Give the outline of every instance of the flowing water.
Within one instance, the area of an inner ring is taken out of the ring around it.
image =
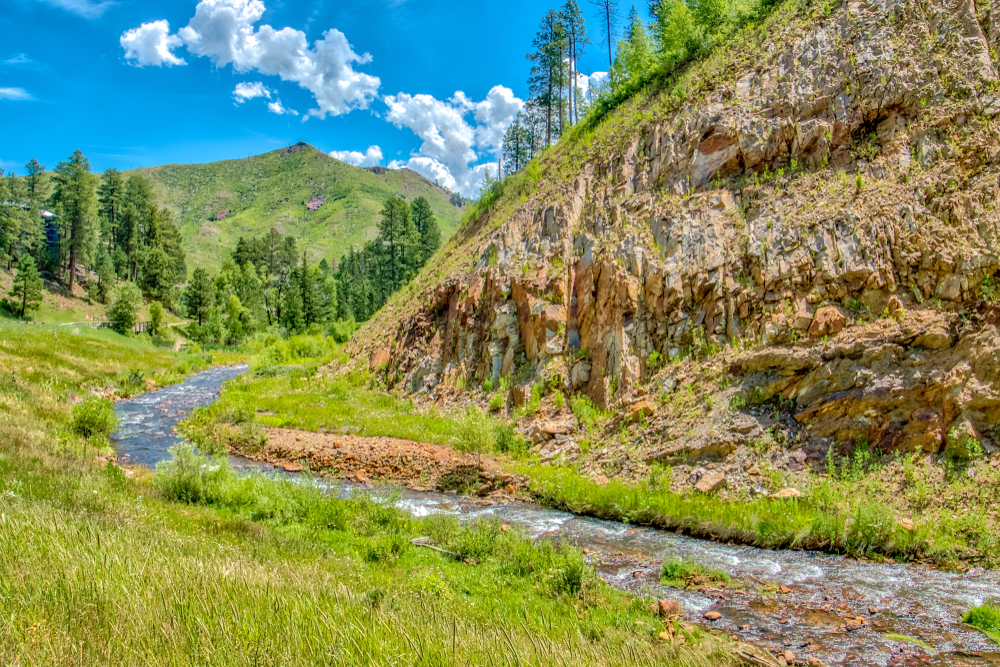
[[[704,611],[718,611],[723,618],[712,625],[768,649],[789,649],[802,660],[812,654],[829,664],[860,665],[925,665],[1000,666],[1000,649],[978,632],[960,623],[966,609],[1000,597],[1000,572],[979,570],[956,574],[916,565],[869,563],[815,552],[774,550],[720,544],[653,529],[588,518],[520,502],[492,503],[445,494],[404,492],[399,506],[420,517],[439,512],[459,515],[465,519],[492,518],[523,527],[532,537],[565,539],[588,551],[601,576],[614,587],[649,597],[678,599],[690,621],[701,621]],[[185,383],[118,403],[117,410],[122,426],[115,438],[120,458],[126,463],[152,466],[168,457],[167,449],[182,440],[174,427],[196,407],[210,404],[224,382],[247,371],[242,367],[218,368],[192,376]],[[740,581],[723,590],[684,591],[659,585],[659,570],[663,560],[674,557],[692,560],[704,566],[724,570]],[[233,467],[274,472],[272,468],[232,457]],[[765,586],[777,584],[792,590],[787,595],[762,592]],[[348,494],[359,488],[348,484],[335,484],[337,493]],[[849,619],[864,619],[860,629],[847,630]],[[886,635],[901,635],[912,639],[891,638]]]

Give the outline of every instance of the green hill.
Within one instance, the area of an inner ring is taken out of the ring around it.
[[[316,254],[313,259],[339,259],[346,250],[375,238],[383,201],[397,194],[411,201],[421,196],[427,198],[437,216],[443,240],[451,236],[457,227],[461,211],[450,203],[449,192],[411,170],[370,170],[348,165],[304,143],[250,158],[195,165],[170,165],[136,170],[124,174],[140,173],[150,178],[163,204],[177,211],[190,271],[196,267],[217,268],[221,262],[220,248],[231,249],[240,236],[252,236],[264,233],[272,227],[297,238],[301,246]]]

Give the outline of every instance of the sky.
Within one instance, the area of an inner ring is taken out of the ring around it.
[[[302,141],[354,165],[409,167],[466,196],[475,196],[488,165],[494,174],[501,137],[526,100],[530,44],[545,12],[563,1],[354,0],[298,2],[287,0],[7,0],[0,16],[0,168],[22,173],[25,162],[35,157],[50,169],[80,148],[96,171],[182,163],[201,163],[260,154]],[[578,70],[599,80],[608,58],[598,38],[594,42],[579,62]],[[591,33],[599,32],[591,4],[581,0]]]

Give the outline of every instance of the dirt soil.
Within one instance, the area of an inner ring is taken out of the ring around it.
[[[393,438],[316,433],[287,429],[268,428],[263,431],[268,443],[256,452],[242,451],[236,452],[253,460],[269,462],[294,473],[308,467],[313,473],[365,483],[376,481],[398,484],[417,490],[456,490],[487,495],[514,494],[524,487],[524,481],[503,472],[499,460],[493,457],[461,452],[448,447]]]

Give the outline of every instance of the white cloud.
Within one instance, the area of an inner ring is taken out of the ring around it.
[[[370,167],[382,164],[384,156],[380,146],[374,145],[369,147],[365,153],[354,151],[331,151],[329,155],[343,162],[357,166],[364,167]]]
[[[117,3],[109,1],[93,2],[89,0],[41,0],[45,3],[71,12],[85,18],[98,18],[104,14],[108,9]]]
[[[232,65],[237,72],[254,71],[295,83],[314,94],[318,107],[307,112],[309,116],[324,118],[328,115],[341,115],[357,108],[365,108],[377,94],[380,84],[379,78],[355,70],[353,66],[370,63],[372,59],[369,54],[357,54],[343,33],[335,29],[328,30],[311,47],[304,32],[287,27],[279,30],[267,25],[255,26],[266,9],[261,0],[201,0],[189,24],[170,37],[184,44],[191,54],[210,58],[217,67]],[[140,55],[126,51],[126,58],[144,64]]]
[[[186,65],[185,61],[173,54],[173,50],[181,46],[182,41],[177,35],[171,35],[168,20],[159,20],[143,24],[139,27],[127,31],[120,37],[120,43],[125,52],[125,59],[134,62],[139,68],[147,65],[154,66],[163,66]]]
[[[477,195],[488,165],[477,165],[483,155],[491,153],[496,156],[507,128],[523,107],[523,102],[514,96],[512,91],[502,86],[496,86],[487,95],[486,99],[480,102],[473,102],[461,91],[448,101],[441,101],[429,95],[410,95],[403,93],[383,98],[389,109],[385,119],[399,127],[407,127],[423,140],[418,152],[407,161],[393,162],[396,167],[408,167],[450,189],[469,197]],[[471,114],[475,123],[474,127],[466,118]]]
[[[299,112],[293,109],[288,109],[284,107],[280,99],[277,100],[268,104],[268,109],[273,113],[280,115],[287,115],[298,116]]]
[[[242,82],[237,84],[233,92],[234,99],[237,104],[242,104],[248,100],[263,97],[271,99],[272,92],[261,82]]]
[[[24,53],[20,53],[9,58],[3,61],[3,64],[8,65],[12,65],[31,64],[33,60]]]
[[[0,88],[0,100],[25,101],[33,100],[34,98],[22,88],[16,88],[11,87],[7,88]]]
[[[588,76],[577,72],[577,86],[585,97],[588,93],[592,90],[595,94],[602,88],[608,77],[608,72],[596,72]]]

